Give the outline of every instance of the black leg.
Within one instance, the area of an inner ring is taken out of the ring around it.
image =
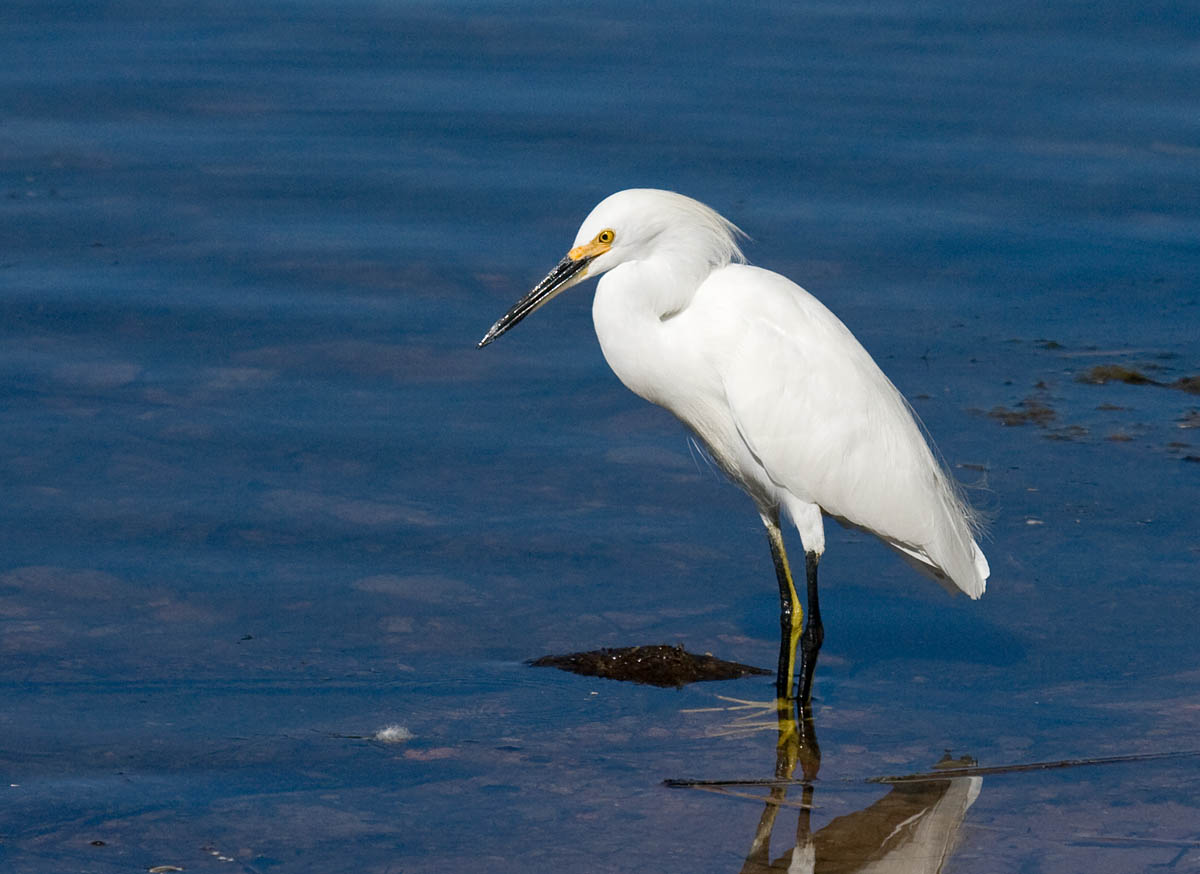
[[[820,555],[809,551],[806,555],[806,567],[808,610],[807,622],[800,639],[801,662],[799,699],[801,707],[807,709],[811,701],[812,683],[818,655],[824,636],[819,607],[817,573]]]
[[[781,586],[780,624],[781,628],[781,638],[776,679],[777,697],[781,699],[790,699],[795,696],[793,676],[795,653],[793,630],[793,617],[796,620],[795,625],[799,624],[801,618],[793,616],[793,606],[786,586]]]
[[[777,517],[764,515],[763,519],[766,526],[780,593],[780,613],[781,639],[776,682],[778,699],[790,700],[795,697],[794,680],[795,655],[800,635],[800,625],[803,613],[794,585]]]

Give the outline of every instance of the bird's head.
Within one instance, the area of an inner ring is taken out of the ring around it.
[[[596,206],[581,225],[572,248],[551,272],[494,324],[478,344],[480,348],[490,343],[559,293],[587,278],[596,277],[624,263],[659,258],[675,268],[700,277],[732,260],[743,261],[737,238],[743,232],[712,209],[697,201],[674,192],[652,189],[629,189],[610,195]]]

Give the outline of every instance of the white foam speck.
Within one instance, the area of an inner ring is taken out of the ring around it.
[[[374,735],[374,739],[381,742],[390,743],[402,743],[412,739],[414,736],[410,730],[403,726],[398,724],[392,724],[381,729]]]

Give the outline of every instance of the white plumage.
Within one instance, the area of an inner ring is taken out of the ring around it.
[[[480,345],[485,345],[556,294],[584,278],[601,274],[593,304],[594,325],[606,360],[623,383],[636,394],[671,411],[692,430],[727,474],[752,496],[770,532],[782,507],[795,523],[810,561],[810,613],[815,613],[815,566],[824,549],[823,514],[877,535],[919,568],[977,598],[983,593],[990,569],[975,540],[973,517],[953,481],[930,448],[908,404],[845,325],[817,299],[782,275],[742,263],[738,229],[704,204],[672,192],[636,188],[614,194],[599,203],[582,224],[568,258],[490,330]]]

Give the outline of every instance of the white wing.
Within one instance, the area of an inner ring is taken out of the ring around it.
[[[696,302],[712,308],[725,327],[721,332],[728,344],[719,366],[727,400],[740,435],[773,483],[801,501],[819,505],[826,514],[874,533],[937,577],[946,577],[974,599],[982,595],[989,568],[972,535],[969,513],[944,469],[936,459],[905,400],[846,327],[816,298],[777,273],[733,264],[713,274],[701,288]]]

